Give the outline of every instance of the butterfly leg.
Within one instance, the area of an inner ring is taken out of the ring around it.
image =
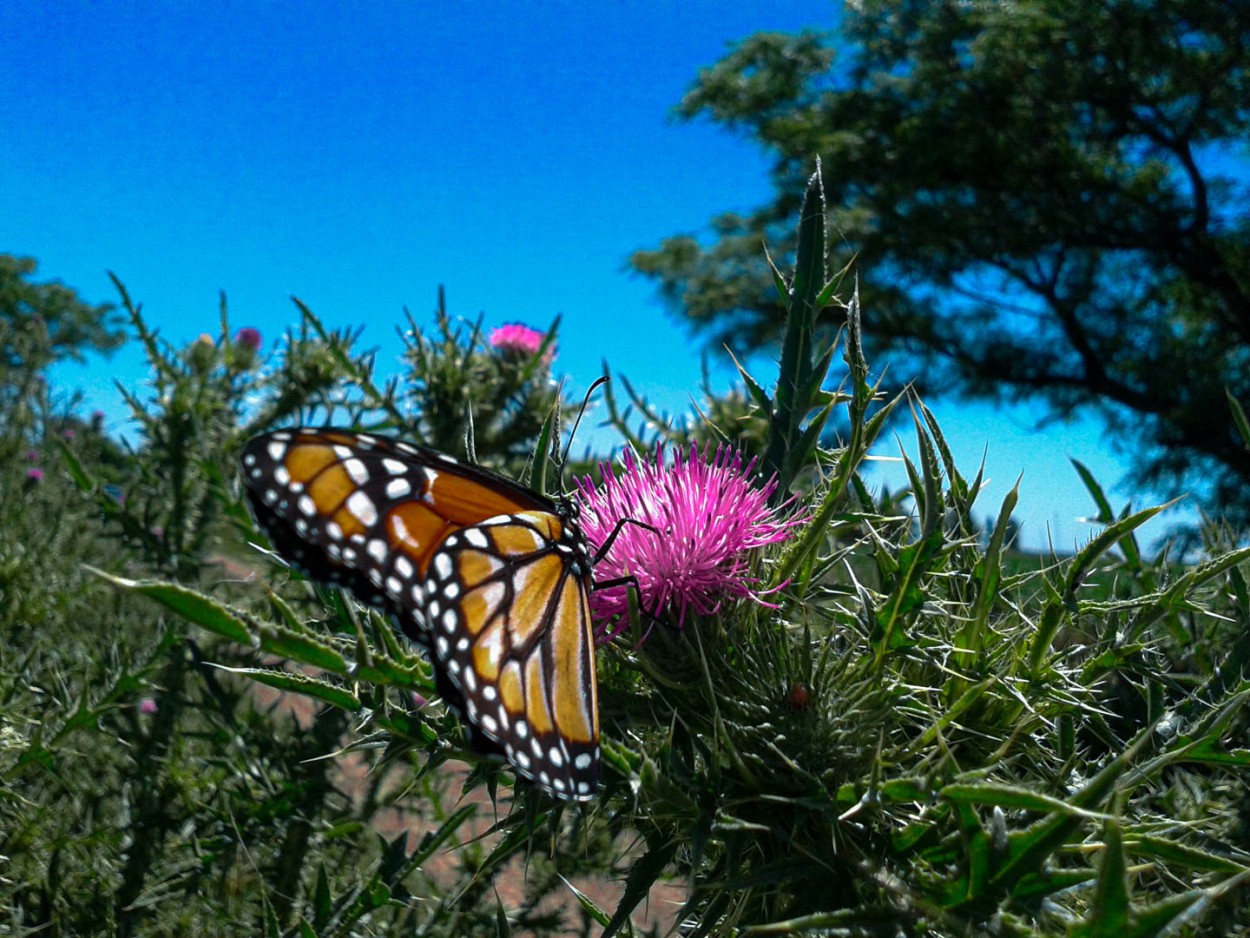
[[[608,553],[619,535],[626,525],[631,524],[649,531],[658,537],[662,534],[657,528],[647,523],[631,518],[623,518],[618,521],[602,544],[595,553],[592,559],[596,564]],[[620,585],[619,581],[614,585]]]

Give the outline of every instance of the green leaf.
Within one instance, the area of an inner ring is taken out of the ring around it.
[[[547,494],[547,478],[553,436],[558,419],[562,396],[557,394],[556,401],[543,420],[529,464],[530,472],[522,474],[522,482],[539,493]]]
[[[1020,810],[1033,811],[1045,814],[1057,813],[1092,819],[1105,820],[1108,816],[1102,813],[1087,810],[1067,803],[1057,798],[1019,787],[993,783],[956,783],[944,787],[937,793],[940,798],[957,803],[992,805],[1008,810]]]
[[[1090,913],[1086,921],[1072,930],[1072,934],[1081,938],[1119,938],[1130,923],[1130,907],[1126,865],[1120,823],[1116,818],[1108,818],[1103,827],[1104,847]]]
[[[600,907],[588,896],[571,883],[568,879],[561,875],[560,879],[573,894],[581,908],[588,914],[601,926],[606,927],[610,921],[610,917],[607,912]]]
[[[976,599],[969,622],[965,625],[960,634],[959,647],[975,654],[980,652],[984,634],[997,599],[1002,571],[1002,554],[1007,533],[1011,526],[1011,517],[1018,502],[1018,492],[1020,481],[1019,477],[1016,483],[1004,499],[984,556],[981,561],[981,572]]]
[[[259,668],[242,668],[214,665],[217,669],[248,677],[255,681],[282,691],[297,693],[320,700],[332,705],[351,712],[358,712],[364,707],[356,695],[345,689],[301,673]]]
[[[813,395],[821,389],[812,381],[814,326],[818,311],[817,298],[825,283],[825,203],[818,162],[817,170],[809,180],[800,213],[795,272],[789,291],[789,303],[777,387],[770,419],[770,432],[765,461],[766,471],[777,473],[779,481],[774,498],[780,501],[787,497],[792,483],[792,464],[788,456],[792,452]]]
[[[602,932],[602,938],[610,938],[629,922],[634,909],[646,898],[651,888],[671,862],[676,853],[680,842],[675,839],[657,846],[653,846],[633,864],[626,878],[624,892],[613,916]]]
[[[1065,583],[1065,591],[1067,595],[1074,595],[1091,566],[1110,548],[1120,542],[1122,538],[1176,502],[1174,500],[1163,505],[1142,510],[1108,526],[1077,553],[1068,571]]]
[[[1146,835],[1132,835],[1124,839],[1125,850],[1134,857],[1147,857],[1165,861],[1168,865],[1202,871],[1228,873],[1245,873],[1247,867],[1223,856],[1163,838]]]
[[[229,640],[244,645],[259,646],[259,625],[249,616],[178,584],[156,581],[141,582],[116,576],[95,568],[87,567],[90,572],[119,588],[145,596],[165,606],[180,616]]]
[[[756,405],[766,412],[770,412],[773,404],[766,391],[755,380],[738,360],[731,351],[726,349],[746,387],[749,395]]]
[[[1114,520],[1115,514],[1101,486],[1093,474],[1083,463],[1074,458],[1070,460],[1098,509],[1098,513],[1095,518],[1099,523],[1108,524]]]
[[[309,635],[293,631],[283,626],[262,623],[259,627],[260,637],[260,647],[267,652],[345,677],[350,675],[351,670],[342,654],[327,644]]]
[[[329,923],[332,912],[332,900],[324,863],[319,863],[313,897],[313,927],[318,935],[322,934]]]
[[[1225,392],[1235,424],[1244,446],[1250,448],[1250,422],[1247,418],[1246,412],[1230,390],[1226,387]]]

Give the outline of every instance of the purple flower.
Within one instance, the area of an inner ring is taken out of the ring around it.
[[[68,428],[64,430],[63,429],[62,434],[65,439],[70,440],[74,439],[76,435],[76,431],[72,428]]]
[[[597,551],[624,518],[651,526],[627,523],[620,527],[608,553],[596,564],[596,580],[633,576],[637,581],[642,608],[654,615],[672,612],[680,626],[689,612],[705,616],[717,612],[727,599],[747,598],[765,604],[758,580],[750,576],[750,563],[755,549],[790,538],[792,528],[807,519],[800,515],[783,516],[789,503],[771,508],[767,500],[777,486],[775,477],[761,484],[753,476],[755,458],[744,465],[741,454],[728,447],[718,447],[713,457],[708,445],[701,456],[693,443],[686,457],[677,449],[669,466],[662,445],[657,445],[653,458],[639,458],[627,450],[620,475],[604,463],[602,485],[596,489],[588,477],[577,481],[577,493],[582,506],[581,524],[589,542]],[[601,625],[600,641],[608,640],[625,625],[629,585],[593,591],[591,608]]]
[[[255,352],[259,352],[262,342],[261,333],[256,328],[250,327],[242,327],[237,332],[234,338],[235,344]]]
[[[26,454],[26,458],[28,462],[37,462],[40,460],[41,456],[40,452],[35,449],[29,449]]]
[[[546,338],[546,334],[519,323],[511,323],[490,331],[489,340],[492,347],[501,352],[517,353],[531,358],[538,352]],[[554,345],[548,350],[547,360],[554,358]]]
[[[26,470],[25,477],[27,483],[32,485],[41,483],[44,479],[44,474],[42,470],[38,468],[30,468]]]
[[[139,712],[146,714],[153,714],[157,712],[158,708],[157,702],[152,697],[144,697],[139,703]]]

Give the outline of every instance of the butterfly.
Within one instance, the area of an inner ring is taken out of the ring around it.
[[[429,654],[440,697],[466,720],[473,748],[505,757],[517,772],[557,799],[589,800],[597,789],[601,765],[594,644],[589,599],[594,559],[578,523],[577,503],[569,499],[552,500],[494,472],[428,449],[374,434],[333,428],[277,430],[251,439],[241,453],[241,473],[252,512],[279,554],[318,581],[349,589],[360,601],[389,613],[405,634]]]

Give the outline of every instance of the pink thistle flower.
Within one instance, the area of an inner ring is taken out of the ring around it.
[[[43,471],[38,468],[28,468],[25,473],[25,479],[28,484],[33,485],[42,483],[45,477]]]
[[[157,702],[152,697],[144,697],[139,703],[139,712],[146,714],[153,714],[157,712],[158,708]]]
[[[546,334],[519,323],[510,323],[492,330],[489,336],[490,345],[498,351],[505,353],[515,353],[531,358],[538,352],[546,338]],[[554,359],[554,344],[548,351],[547,360]]]
[[[726,600],[747,598],[768,606],[749,571],[753,552],[764,546],[786,540],[805,515],[783,516],[790,503],[772,508],[767,501],[777,486],[775,477],[762,484],[753,476],[755,458],[744,464],[741,454],[729,447],[705,448],[701,456],[693,443],[685,457],[676,449],[671,466],[666,462],[663,445],[657,445],[653,458],[637,458],[631,450],[624,454],[620,475],[604,463],[602,487],[595,488],[588,477],[577,481],[582,531],[597,551],[625,518],[647,524],[655,531],[629,522],[621,526],[607,554],[596,565],[597,580],[632,577],[637,581],[642,608],[655,615],[670,611],[681,625],[689,612],[705,616],[717,612]],[[628,584],[591,592],[592,611],[601,625],[600,641],[607,641],[622,628],[627,614]]]
[[[234,338],[235,344],[255,352],[259,352],[262,342],[261,332],[253,327],[243,327],[238,330]]]
[[[37,462],[40,460],[41,456],[40,452],[35,449],[29,449],[26,454],[26,460],[29,462]]]
[[[76,431],[71,428],[62,431],[63,437],[68,440],[73,440],[76,435]]]

